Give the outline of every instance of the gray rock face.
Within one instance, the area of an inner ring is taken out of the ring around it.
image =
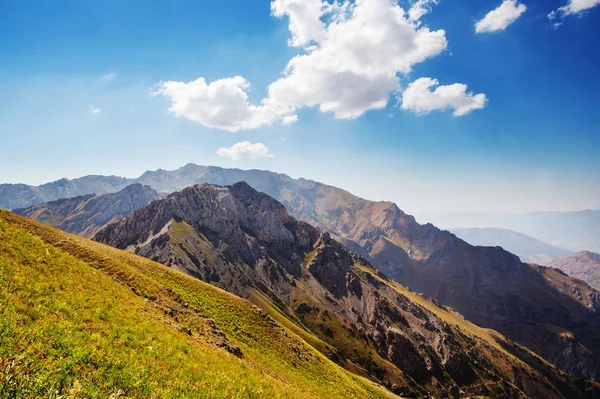
[[[140,184],[133,184],[114,194],[98,195],[93,194],[58,200],[24,209],[17,209],[13,212],[87,238],[91,237],[97,231],[106,225],[130,214],[134,211],[147,205],[152,201],[160,199],[160,195],[148,186],[144,186]]]

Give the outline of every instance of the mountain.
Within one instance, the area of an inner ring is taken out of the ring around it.
[[[134,211],[147,205],[152,201],[160,199],[161,195],[148,186],[144,186],[140,184],[133,184],[116,193],[103,195],[97,195],[91,194],[72,198],[62,199],[24,209],[17,209],[13,212],[80,236],[88,238],[104,226],[130,214]]]
[[[499,246],[510,252],[516,254],[525,261],[535,259],[540,259],[544,256],[551,258],[571,255],[571,252],[553,246],[524,234],[510,230],[494,228],[459,228],[449,230],[458,237],[473,245],[480,246]]]
[[[147,172],[134,181],[164,192],[177,191],[194,184],[207,183],[229,185],[242,181],[280,201],[295,218],[313,224],[364,258],[384,274],[407,287],[431,297],[465,315],[468,320],[480,326],[497,330],[509,338],[530,349],[577,378],[600,380],[600,316],[599,293],[580,281],[570,278],[556,269],[539,267],[522,263],[519,258],[499,248],[473,247],[449,232],[440,230],[431,224],[421,225],[411,216],[404,213],[394,203],[367,201],[341,189],[305,179],[293,179],[288,176],[267,171],[230,169],[189,164],[179,169],[171,171],[160,170]],[[582,225],[586,217],[579,217]]]
[[[25,208],[46,202],[83,195],[92,194],[101,194],[112,193],[120,190],[130,184],[135,183],[129,179],[113,176],[102,176],[92,175],[72,180],[64,179],[38,186],[30,186],[22,184],[0,184],[0,209],[8,209]]]
[[[576,397],[583,394],[564,380],[564,375],[530,352],[494,332],[474,326],[450,309],[386,279],[359,256],[353,254],[328,234],[292,217],[280,202],[242,182],[227,187],[204,184],[186,188],[135,212],[128,217],[106,227],[95,235],[95,240],[160,262],[248,299],[290,328],[333,360],[352,371],[384,384],[396,393],[412,397],[426,395],[458,397],[469,396],[514,397]]]
[[[490,227],[514,230],[528,235],[554,246],[574,252],[586,250],[600,252],[600,210],[587,210],[575,212],[536,212],[521,214],[466,214],[426,215],[420,216],[419,220],[431,222],[444,229],[467,228],[485,228]]]
[[[551,267],[558,268],[570,276],[577,278],[584,281],[594,288],[600,291],[600,254],[594,253],[587,251],[582,251],[571,256],[559,258],[552,261],[549,265]]]
[[[370,382],[348,372],[326,358],[293,332],[248,302],[205,283],[143,258],[69,234],[4,211],[0,211],[0,378],[0,396],[4,398],[151,398],[250,398],[254,397],[291,398],[392,398],[392,394]],[[564,388],[577,393],[576,386],[568,385]]]

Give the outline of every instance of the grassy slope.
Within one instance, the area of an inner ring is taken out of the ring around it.
[[[145,259],[32,222],[0,210],[0,398],[27,397],[187,397],[227,398],[238,397],[350,397],[357,398],[386,397],[388,393],[340,368],[248,302],[202,282]],[[217,346],[241,349],[242,360]]]

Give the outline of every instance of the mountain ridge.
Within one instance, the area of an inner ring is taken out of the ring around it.
[[[106,225],[130,214],[134,211],[148,204],[152,201],[160,199],[161,195],[150,187],[138,183],[127,186],[118,192],[103,195],[91,194],[70,198],[56,200],[48,203],[36,205],[28,208],[13,209],[13,212],[45,223],[62,230],[89,238]]]

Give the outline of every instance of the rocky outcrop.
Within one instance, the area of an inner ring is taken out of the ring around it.
[[[13,212],[72,233],[88,238],[92,236],[97,231],[106,225],[130,214],[134,211],[148,205],[150,202],[162,198],[159,194],[148,186],[144,186],[140,184],[133,184],[114,194],[98,195],[93,194],[58,200],[24,209],[17,209]]]
[[[307,223],[296,221],[280,202],[242,182],[226,187],[205,184],[187,188],[136,211],[128,217],[106,227],[95,235],[96,240],[153,259],[249,299],[277,318],[286,317],[300,335],[313,342],[327,356],[350,370],[384,384],[396,393],[405,396],[423,396],[431,394],[438,397],[484,396],[499,397],[586,397],[582,390],[569,382],[555,369],[498,334],[479,329],[454,312],[388,280],[374,269],[361,257],[350,252],[337,240]],[[519,348],[530,357],[528,367],[515,354]]]
[[[593,288],[600,291],[600,254],[587,251],[583,251],[571,256],[556,259],[549,263],[548,266],[562,271],[568,275],[586,282]]]

